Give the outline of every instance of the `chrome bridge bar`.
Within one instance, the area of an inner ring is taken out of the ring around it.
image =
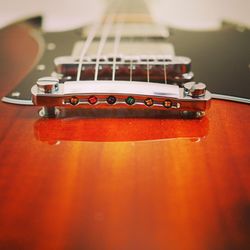
[[[199,117],[204,116],[206,110],[209,106],[211,96],[210,92],[206,90],[206,85],[202,83],[189,82],[185,83],[183,87],[173,85],[165,84],[142,82],[116,81],[71,81],[60,83],[58,79],[53,77],[46,77],[38,79],[36,86],[35,84],[31,90],[33,104],[39,106],[43,106],[43,110],[39,114],[44,117],[55,117],[57,114],[57,107],[64,107],[111,108],[148,109],[153,109],[165,111],[169,111],[173,110],[183,112],[191,113],[195,114],[194,117]]]
[[[132,79],[135,81],[148,81],[148,77],[150,82],[167,83],[176,83],[181,86],[186,82],[192,81],[194,75],[191,69],[191,59],[187,57],[175,56],[144,55],[138,56],[127,56],[119,55],[115,58],[111,55],[101,56],[99,60],[98,69],[98,80],[112,80],[113,69],[115,72],[115,79],[119,81],[128,81]],[[54,61],[56,73],[63,79],[74,81],[76,77],[79,63],[79,59],[72,57],[57,57]],[[97,57],[84,57],[82,62],[81,75],[80,80],[94,80],[96,63]],[[113,68],[114,64],[115,59],[115,68]]]

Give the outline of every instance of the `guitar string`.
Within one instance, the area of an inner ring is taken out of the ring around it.
[[[82,69],[83,59],[91,44],[96,35],[96,34],[101,22],[101,17],[92,27],[83,46],[81,52],[79,60],[78,68],[77,72],[77,76],[76,80],[79,81],[81,76]]]
[[[133,66],[134,68],[133,62],[133,58],[130,54],[130,82],[134,81],[133,80]],[[134,41],[134,38],[133,37],[129,39],[130,46],[133,45]]]
[[[133,66],[132,59],[131,57],[130,64],[130,82],[132,82],[132,74]]]
[[[167,83],[167,77],[166,66],[166,62],[164,62],[164,79],[166,85]]]
[[[79,60],[77,72],[77,75],[76,80],[79,81],[81,77],[82,72],[82,68],[84,56],[85,56],[91,44],[94,39],[99,28],[104,15],[105,14],[101,14],[103,15],[100,15],[96,22],[92,27],[89,33],[88,34],[87,38],[83,45],[80,55]],[[106,6],[106,7],[103,11],[103,13],[105,13],[107,12],[108,6]],[[109,7],[110,8],[115,1],[116,0],[112,0]]]
[[[115,55],[113,63],[112,81],[116,80],[115,79],[116,69],[117,60],[116,60],[118,48],[119,48],[121,37],[122,33],[121,35],[122,28],[123,30],[124,20],[125,16],[123,14],[120,19],[119,29],[118,27],[117,30],[114,49],[115,53],[113,54]],[[130,82],[132,81],[132,77],[133,63],[132,58],[131,56],[130,63],[129,70],[130,68],[129,78]],[[128,1],[127,1],[120,2],[123,4],[122,8],[126,10],[129,8],[127,7],[131,7],[131,5]],[[130,39],[129,38],[129,43],[132,44],[131,41],[134,38]]]
[[[133,61],[133,56],[130,55],[130,65],[129,80],[131,84],[133,80],[133,72],[134,68],[133,70],[134,66]],[[133,46],[135,40],[134,37],[130,37],[129,40],[130,47],[131,45]],[[127,2],[127,7],[129,6],[131,9],[131,3]],[[133,1],[133,4],[135,4],[135,1]],[[134,9],[134,6],[133,7]],[[136,66],[135,67],[136,69]]]
[[[97,81],[98,79],[99,69],[100,57],[104,48],[106,42],[109,34],[114,22],[114,19],[118,16],[117,14],[120,8],[122,1],[118,2],[115,3],[117,4],[113,7],[115,10],[113,14],[109,15],[104,25],[104,28],[101,35],[101,39],[98,48],[96,62],[95,71],[95,75],[94,80]],[[120,39],[121,34],[118,34],[122,31],[116,30],[115,37],[114,46],[114,50],[118,50]],[[113,64],[112,77],[112,81],[114,81],[113,78],[115,78],[114,71],[115,66],[114,63],[116,61],[114,57],[113,59]],[[117,52],[115,53],[115,57]],[[118,28],[121,29],[121,28],[122,27]]]
[[[109,34],[111,28],[113,24],[114,16],[114,14],[107,17],[105,24],[104,22],[104,28],[102,32],[97,54],[95,70],[95,75],[94,80],[97,80],[98,76],[99,70],[100,57]],[[83,59],[89,47],[95,36],[100,25],[100,23],[101,17],[98,21],[92,28],[82,49],[81,53],[80,60],[78,67],[77,76],[77,80],[80,80],[81,72],[82,74],[82,69]],[[121,23],[116,25],[116,30],[115,34],[113,59],[112,80],[113,81],[115,80],[116,66],[116,59],[121,37],[121,33],[122,25]],[[149,60],[147,57],[147,82],[151,81],[150,80],[149,64]],[[132,77],[133,65],[132,59],[131,58],[130,67],[130,81],[132,81]],[[166,70],[166,66],[164,62],[164,76],[165,84],[167,81]]]
[[[116,69],[116,65],[117,55],[120,44],[121,37],[122,33],[123,23],[123,19],[120,23],[116,24],[115,40],[114,43],[113,60],[112,78],[112,81],[116,80],[115,79]]]
[[[101,34],[101,40],[100,40],[96,56],[96,60],[95,73],[94,80],[97,81],[99,71],[99,67],[100,57],[102,52],[107,39],[112,26],[113,24],[114,16],[113,14],[108,16],[104,24],[104,27]]]
[[[149,77],[149,59],[147,55],[147,80],[148,84],[150,80]]]
[[[125,16],[123,12],[122,11],[122,15],[118,18],[120,19],[120,24],[119,22],[116,32],[117,30],[114,48],[114,52],[115,57],[113,63],[112,80],[113,82],[115,79],[117,59],[117,52],[119,48],[122,35],[121,31],[123,30],[125,20]],[[130,1],[122,1],[120,2],[121,6],[119,6],[120,12],[121,10],[124,11],[125,9],[125,13],[129,12],[127,10],[129,6],[131,9],[131,5]],[[130,81],[132,81],[132,60],[130,60],[130,77]]]

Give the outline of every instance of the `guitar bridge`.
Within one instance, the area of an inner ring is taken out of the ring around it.
[[[121,81],[139,81],[175,84],[181,85],[185,83],[193,80],[194,75],[191,69],[191,59],[187,57],[158,56],[154,55],[149,56],[145,55],[146,56],[120,56],[116,57],[110,56],[104,56],[97,59],[96,57],[84,57],[82,61],[80,80],[87,81],[85,80],[91,81],[95,80],[96,63],[99,59],[98,73],[98,80],[112,80],[112,75],[114,70],[114,80]],[[56,73],[61,76],[62,79],[70,79],[71,81],[75,81],[79,64],[79,59],[75,59],[71,57],[57,57],[54,62]],[[114,60],[115,62],[115,68],[114,65]]]
[[[198,118],[204,116],[205,112],[209,106],[211,96],[210,92],[206,89],[206,85],[202,83],[189,82],[180,87],[176,85],[153,83],[146,82],[112,81],[71,81],[60,83],[57,78],[49,77],[45,77],[38,80],[36,85],[33,86],[31,90],[33,104],[39,106],[43,106],[40,115],[44,117],[56,117],[58,113],[58,108],[62,107],[71,108],[77,108],[117,109],[121,109],[158,110],[163,112],[170,111],[177,111],[183,114],[192,114],[193,116]]]

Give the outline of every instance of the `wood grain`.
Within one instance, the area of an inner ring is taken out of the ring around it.
[[[249,105],[230,102],[213,100],[207,118],[200,120],[109,118],[80,117],[59,120],[39,120],[36,107],[17,106],[0,103],[0,249],[160,249],[184,250],[217,249],[250,249],[250,192]],[[4,48],[2,39],[0,48],[1,54],[9,60],[2,61],[0,87],[2,97],[14,86],[27,71],[35,56],[36,48],[34,41],[25,36],[26,28],[18,27],[19,42]],[[74,130],[69,130],[72,125]]]

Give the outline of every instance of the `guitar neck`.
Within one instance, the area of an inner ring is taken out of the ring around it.
[[[134,16],[139,14],[140,15],[146,15],[150,16],[150,13],[147,5],[145,1],[143,0],[136,1],[132,0],[125,0],[127,1],[121,0],[116,1],[112,0],[108,0],[107,3],[106,15],[107,14],[120,14],[118,15],[125,14],[134,15]]]

